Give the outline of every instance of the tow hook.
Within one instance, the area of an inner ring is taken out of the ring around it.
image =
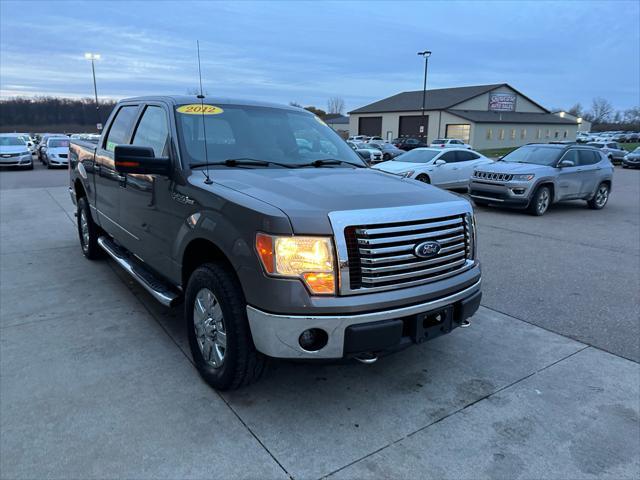
[[[470,321],[465,319],[466,320],[463,320],[460,326],[462,328],[466,328],[471,326],[471,322]]]
[[[359,355],[359,356],[354,357],[356,360],[364,364],[371,364],[375,363],[378,359],[378,357],[375,353],[367,352],[369,353],[364,353]]]

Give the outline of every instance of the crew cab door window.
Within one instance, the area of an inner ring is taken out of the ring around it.
[[[105,149],[110,152],[114,151],[116,145],[121,144],[128,144],[134,121],[139,107],[137,106],[125,106],[121,107],[112,123],[104,145]]]
[[[165,156],[168,142],[168,122],[167,115],[163,108],[156,106],[148,106],[145,110],[134,135],[132,144],[138,146],[144,146],[153,148],[156,157]]]

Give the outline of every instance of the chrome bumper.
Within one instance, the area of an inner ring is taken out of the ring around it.
[[[481,284],[480,280],[471,286],[457,293],[421,304],[364,314],[315,316],[271,314],[260,310],[251,306],[247,306],[247,313],[253,340],[257,350],[268,356],[279,358],[322,359],[337,359],[343,357],[345,331],[348,326],[359,324],[401,318],[442,308],[462,300],[474,294],[480,290]],[[320,350],[313,352],[307,351],[301,348],[298,342],[300,336],[303,331],[312,328],[320,328],[328,333],[328,344]]]

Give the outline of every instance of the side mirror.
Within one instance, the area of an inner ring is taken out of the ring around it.
[[[439,159],[434,162],[434,165],[439,166],[446,164],[446,161]]]
[[[170,170],[170,162],[168,157],[155,157],[155,153],[151,147],[136,146],[130,145],[116,145],[114,151],[114,160],[115,168],[118,173],[147,174],[151,174],[168,175]]]
[[[575,162],[571,160],[563,160],[559,162],[557,166],[558,168],[571,167],[575,166]]]

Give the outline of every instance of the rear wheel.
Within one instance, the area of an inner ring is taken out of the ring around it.
[[[535,193],[529,205],[528,209],[529,213],[535,216],[542,216],[547,210],[551,202],[551,192],[549,187],[545,186],[541,186]]]
[[[94,260],[104,257],[104,253],[98,243],[98,238],[100,233],[100,229],[92,219],[88,201],[85,197],[79,197],[77,204],[77,225],[81,248],[83,253],[88,259]]]
[[[251,335],[246,312],[246,303],[240,286],[234,274],[225,266],[214,263],[207,263],[195,269],[188,282],[185,299],[185,315],[190,348],[195,365],[203,379],[212,387],[219,390],[232,390],[256,381],[260,378],[266,367],[267,358],[256,350]]]
[[[588,207],[592,209],[602,209],[606,204],[608,200],[609,196],[609,185],[605,183],[601,183],[598,187],[595,194],[593,198],[587,201]]]
[[[430,184],[430,178],[425,174],[421,174],[417,176],[416,179],[417,180],[424,183]]]

